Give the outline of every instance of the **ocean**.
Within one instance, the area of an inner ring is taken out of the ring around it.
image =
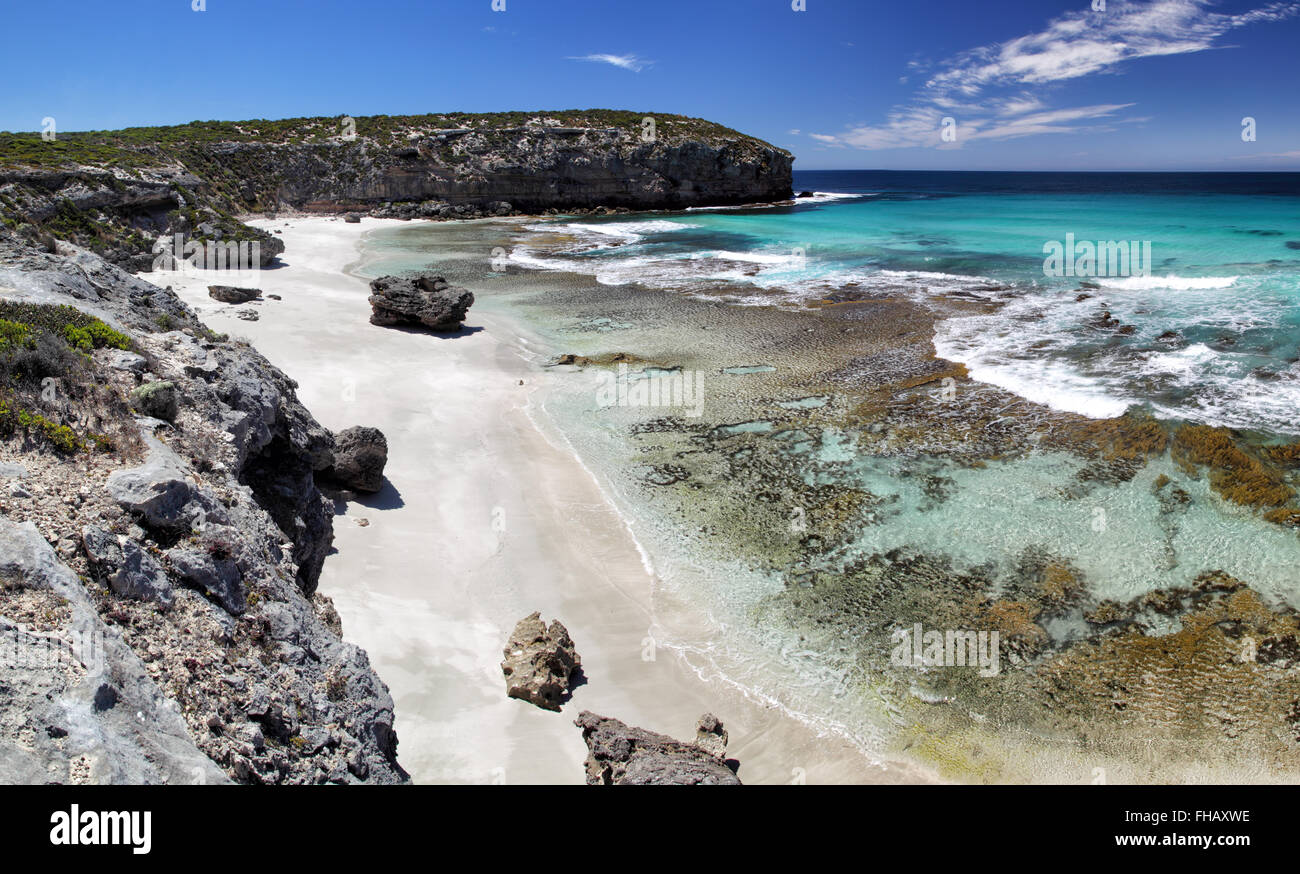
[[[648,636],[709,682],[852,741],[871,757],[911,756],[955,780],[1088,782],[1100,764],[1118,781],[1161,781],[1219,766],[1218,779],[1274,779],[1300,770],[1285,737],[1296,685],[1280,663],[1247,671],[1240,647],[1270,647],[1298,628],[1300,543],[1293,525],[1223,496],[1232,475],[1192,460],[1196,424],[1232,427],[1252,450],[1294,442],[1300,393],[1300,174],[1115,174],[860,172],[796,173],[795,188],[817,193],[791,205],[417,224],[370,234],[366,274],[430,268],[474,289],[478,307],[524,324],[517,346],[548,385],[540,412],[597,479],[639,543],[655,592]],[[902,667],[891,661],[891,633],[916,628],[1001,632],[1001,673]],[[601,403],[615,361],[634,379],[680,375],[703,387],[702,412]],[[1253,473],[1246,455],[1223,462],[1295,495],[1296,466],[1284,460]],[[971,381],[946,379],[948,361],[964,365]]]
[[[514,265],[590,273],[606,284],[632,282],[722,296],[735,303],[800,305],[850,286],[860,294],[905,294],[938,303],[953,296],[995,304],[991,312],[945,320],[935,340],[939,355],[967,365],[973,377],[1061,410],[1099,417],[1120,416],[1129,405],[1144,405],[1157,414],[1223,426],[1300,434],[1300,402],[1300,173],[1042,173],[828,171],[796,173],[794,188],[819,194],[788,208],[694,210],[668,216],[564,219],[535,223],[509,254]],[[1052,245],[1075,250],[1092,244],[1101,254],[1090,270],[1077,258],[1073,271],[1049,269]],[[1125,265],[1104,253],[1112,240],[1136,256]]]

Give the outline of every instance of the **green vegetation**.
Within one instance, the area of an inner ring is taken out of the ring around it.
[[[12,403],[0,397],[0,437],[9,437],[19,430],[33,436],[39,436],[57,451],[63,454],[73,454],[86,448],[87,444],[76,435],[68,426],[55,423],[41,415],[11,404]]]
[[[219,143],[258,143],[278,145],[344,142],[343,116],[242,121],[194,121],[184,125],[128,128],[121,130],[59,133],[53,142],[44,141],[38,132],[0,132],[0,165],[55,167],[90,165],[129,172],[161,166],[181,158],[188,166],[198,164],[206,146]],[[640,136],[644,118],[654,117],[657,137],[669,143],[692,138],[712,143],[733,139],[754,141],[749,136],[706,120],[673,114],[604,109],[483,113],[452,112],[437,114],[354,117],[356,137],[387,146],[404,144],[409,135],[439,129],[470,129],[487,132],[499,129],[538,126],[531,123],[546,118],[548,126],[615,129]]]
[[[101,320],[67,305],[49,305],[0,300],[0,349],[12,346],[26,345],[30,348],[37,335],[44,333],[56,334],[74,348],[84,351],[107,347],[125,350],[132,348],[132,341],[128,336],[112,328]]]
[[[0,318],[0,351],[13,347],[25,346],[31,336],[31,330],[29,326],[22,323]]]
[[[44,393],[51,378],[59,386],[53,407],[62,407],[63,394],[76,406],[109,410],[123,405],[108,388],[98,385],[91,370],[89,352],[98,348],[128,349],[133,345],[130,338],[101,321],[70,306],[0,301],[0,438],[8,438],[19,432],[37,439],[64,455],[91,449],[111,452],[117,444],[110,436],[99,434],[78,435],[72,428],[36,411],[37,405],[49,403]]]

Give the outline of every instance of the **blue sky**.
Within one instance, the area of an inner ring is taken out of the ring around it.
[[[796,168],[1300,170],[1300,0],[1106,0],[1104,12],[1091,9],[1097,0],[806,0],[804,12],[783,0],[495,0],[421,0],[203,0],[206,11],[193,11],[194,0],[48,0],[7,4],[5,48],[1,56],[0,130],[37,130],[48,115],[65,131],[226,119],[604,107],[703,116],[783,146],[797,154]],[[1255,119],[1256,141],[1242,141],[1242,118]]]

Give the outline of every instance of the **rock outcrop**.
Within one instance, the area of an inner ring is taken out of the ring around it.
[[[380,326],[419,325],[435,331],[446,332],[458,330],[462,326],[469,308],[474,302],[474,295],[466,289],[449,285],[441,276],[420,275],[408,277],[386,276],[375,279],[370,284],[372,292],[368,299],[372,307],[371,323]]]
[[[20,525],[0,516],[0,577],[5,583],[0,600],[0,633],[7,657],[0,668],[5,694],[0,704],[0,783],[229,783],[229,778],[198,746],[182,718],[177,703],[162,690],[118,628],[107,623],[77,575],[62,562],[32,522]]]
[[[521,699],[532,703],[541,708],[558,712],[567,699],[573,684],[579,679],[581,661],[565,627],[556,619],[547,627],[535,611],[516,625],[504,650],[504,660],[501,665],[506,681],[508,697]]]
[[[379,429],[357,425],[335,434],[334,460],[329,475],[342,487],[356,491],[370,493],[379,492],[383,486],[383,472],[387,462],[388,446],[385,436]]]
[[[58,395],[42,398],[39,386],[11,376],[5,401],[42,417],[42,430],[0,431],[7,495],[0,499],[0,636],[24,655],[20,663],[0,660],[0,782],[129,783],[399,783],[409,779],[397,761],[392,698],[363,651],[341,639],[337,613],[315,587],[332,539],[332,508],[314,481],[334,463],[333,438],[297,400],[294,383],[251,347],[211,333],[173,293],[134,278],[89,252],[61,243],[56,253],[34,247],[0,228],[0,299],[16,318],[68,317],[64,305],[103,321],[96,328],[118,346],[66,357]],[[183,399],[171,424],[133,410],[124,399],[141,386],[170,383]],[[71,658],[49,658],[51,646]]]
[[[590,785],[741,785],[740,781],[730,764],[724,758],[726,735],[721,723],[709,713],[702,717],[697,726],[699,740],[695,743],[684,743],[667,736],[627,725],[618,720],[583,711],[575,722],[582,732],[589,751],[586,761],[586,782]]]

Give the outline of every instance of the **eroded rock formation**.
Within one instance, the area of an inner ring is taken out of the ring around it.
[[[557,620],[546,626],[537,611],[517,623],[504,650],[504,660],[501,665],[506,681],[508,696],[528,701],[544,709],[558,711],[566,700],[580,670],[581,661],[565,627]]]
[[[724,756],[727,736],[720,721],[710,714],[703,715],[697,724],[697,743],[685,743],[661,734],[630,726],[618,720],[583,711],[575,722],[581,730],[589,751],[585,764],[587,783],[591,785],[740,785],[741,782]]]
[[[462,326],[469,308],[474,302],[474,295],[466,289],[449,285],[442,277],[425,275],[409,277],[386,276],[375,279],[370,284],[372,293],[368,299],[372,307],[371,323],[380,326],[422,326],[435,331],[446,332],[458,330]]]

